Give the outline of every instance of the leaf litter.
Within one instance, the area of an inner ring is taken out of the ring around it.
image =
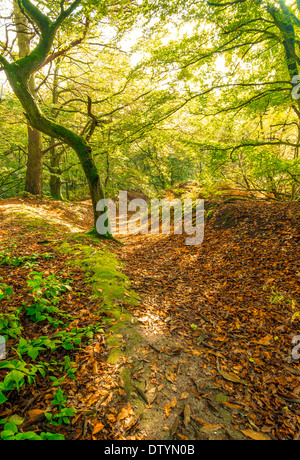
[[[69,425],[62,425],[58,430],[69,439],[263,439],[298,439],[300,431],[300,362],[293,359],[291,353],[293,336],[299,334],[300,272],[299,253],[300,231],[299,205],[288,203],[246,202],[222,203],[217,201],[206,204],[210,217],[206,222],[204,243],[200,247],[184,246],[184,236],[127,236],[123,238],[125,246],[110,244],[110,248],[126,263],[125,271],[141,300],[139,305],[131,306],[125,300],[122,307],[131,313],[134,325],[145,342],[135,344],[135,348],[114,364],[109,363],[105,334],[98,334],[90,344],[70,354],[78,366],[75,382],[67,378],[60,384],[68,396],[68,403],[78,411]],[[55,251],[55,243],[64,240],[66,232],[81,214],[79,231],[85,231],[90,226],[90,205],[86,203],[65,206],[45,200],[41,203],[29,199],[26,205],[55,217],[55,232],[47,234],[42,227],[32,233],[20,219],[3,217],[0,223],[0,235],[5,244],[14,233],[15,255],[49,252],[48,242],[52,240],[51,250],[56,257],[41,262],[39,268],[45,273],[59,273],[67,279],[72,271],[74,287],[62,297],[64,309],[80,315],[79,325],[108,319],[99,313],[98,302],[94,300],[84,271],[67,265],[73,255],[62,255]],[[24,429],[45,430],[45,417],[54,391],[46,380],[39,378],[34,386],[13,394],[11,400],[0,406],[1,417],[22,416]],[[17,293],[5,307],[13,310],[24,301],[26,277],[30,270],[0,266],[0,274]],[[27,338],[35,338],[40,331],[37,326],[26,329]],[[126,349],[126,330],[118,334]],[[3,200],[4,206],[24,203]],[[125,378],[129,371],[130,379]]]

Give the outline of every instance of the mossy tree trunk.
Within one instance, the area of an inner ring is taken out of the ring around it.
[[[91,148],[85,139],[76,133],[65,127],[47,118],[41,110],[31,91],[29,83],[31,77],[44,63],[49,55],[57,31],[65,19],[71,15],[80,4],[80,0],[76,0],[72,3],[68,3],[68,7],[64,9],[64,2],[61,3],[61,12],[54,22],[44,14],[29,0],[16,0],[21,11],[33,22],[34,22],[40,33],[40,38],[38,43],[34,49],[26,56],[11,63],[4,57],[0,55],[0,60],[12,89],[21,103],[23,107],[31,127],[53,138],[61,140],[75,151],[79,159],[88,182],[93,206],[95,228],[98,218],[103,213],[97,210],[97,203],[104,198],[104,194],[99,173],[93,158]]]
[[[50,150],[50,179],[49,183],[51,196],[56,200],[63,200],[62,193],[62,183],[61,176],[62,172],[60,166],[60,164],[62,153],[60,153],[55,145],[56,139],[50,137],[50,145],[53,146]],[[55,64],[52,93],[52,103],[55,108],[59,101],[58,85],[59,81],[59,76],[60,58],[58,58]],[[53,111],[53,116],[55,117],[57,113],[55,109]]]
[[[61,158],[62,154],[58,150],[58,149],[55,145],[55,139],[50,138],[50,142],[53,146],[50,151],[50,177],[49,184],[51,197],[56,200],[61,201],[63,200],[62,191],[62,182],[61,178],[62,172],[60,165]]]
[[[32,127],[28,120],[27,124],[28,140],[28,151],[25,187],[25,191],[30,193],[33,195],[42,195],[43,174],[43,164],[42,141],[42,133]],[[30,43],[29,26],[27,18],[21,13],[19,6],[16,0],[14,0],[14,18],[16,27],[19,52],[19,58],[23,58],[30,54]],[[35,78],[32,74],[29,79],[29,86],[33,96],[35,92]]]

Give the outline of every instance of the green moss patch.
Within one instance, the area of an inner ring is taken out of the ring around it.
[[[72,260],[70,263],[80,267],[89,274],[89,279],[94,291],[94,296],[101,299],[106,308],[110,309],[118,302],[125,302],[132,305],[137,303],[137,296],[134,291],[130,290],[129,281],[125,274],[121,272],[122,266],[119,260],[103,245],[99,247],[85,244],[81,244],[75,241],[71,245],[69,237],[69,242],[67,241],[60,245],[59,250],[66,254],[72,254]]]
[[[108,361],[112,363],[118,362],[124,354],[123,348],[128,352],[122,341],[122,332],[126,329],[126,336],[131,329],[133,334],[134,328],[131,323],[131,316],[123,307],[123,305],[136,305],[140,302],[136,293],[130,289],[130,282],[126,275],[122,272],[123,265],[111,251],[108,245],[88,235],[73,235],[68,237],[58,248],[60,252],[71,256],[69,263],[79,267],[86,271],[88,280],[93,290],[93,299],[99,299],[99,310],[106,314],[105,318],[108,325],[107,344],[110,350]],[[131,342],[130,338],[127,343]]]

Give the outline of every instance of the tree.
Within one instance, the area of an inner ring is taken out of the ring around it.
[[[42,133],[32,127],[28,120],[27,124],[28,136],[28,151],[26,175],[25,187],[25,191],[30,193],[33,195],[42,195],[42,180],[43,164],[42,141]],[[19,59],[26,57],[30,52],[30,33],[28,20],[21,12],[16,0],[13,1],[14,10],[14,20],[16,27],[19,52]],[[29,78],[28,83],[29,88],[32,95],[35,96],[35,77],[33,73]]]
[[[156,13],[159,20],[155,22],[150,31],[152,40],[160,44],[152,48],[152,63],[157,73],[165,71],[173,82],[182,87],[186,95],[185,107],[190,113],[193,125],[206,119],[210,133],[213,125],[227,124],[232,133],[225,141],[212,134],[209,139],[202,135],[195,144],[204,148],[208,146],[215,158],[219,155],[221,164],[226,153],[235,168],[240,162],[241,156],[249,156],[250,151],[260,156],[260,152],[264,150],[272,154],[274,167],[278,165],[278,175],[285,174],[294,189],[293,196],[299,183],[299,131],[300,121],[299,98],[296,102],[291,99],[292,80],[299,72],[300,59],[299,54],[300,3],[296,1],[249,0],[225,1],[220,0],[199,2],[188,0],[174,3],[167,1],[160,5],[156,4]],[[267,124],[271,116],[275,120],[276,128],[271,136],[258,137],[253,129],[255,117],[258,126],[260,120]],[[249,121],[249,134],[241,134],[237,128],[241,123],[245,126]],[[171,31],[167,41],[162,24],[162,20]],[[145,9],[150,2],[144,0]],[[284,156],[285,162],[277,161]],[[277,177],[274,169],[273,177]]]
[[[75,10],[80,6],[80,0],[74,1],[65,9],[65,1],[59,2],[60,10],[59,14],[53,19],[39,9],[30,0],[16,0],[21,11],[34,26],[38,29],[39,35],[38,43],[32,51],[24,57],[15,60],[11,62],[2,54],[0,57],[0,62],[5,72],[12,89],[24,108],[26,115],[31,126],[37,130],[55,139],[59,139],[74,149],[79,158],[88,182],[94,211],[94,222],[96,226],[97,218],[102,214],[97,209],[97,203],[104,198],[104,195],[99,174],[93,158],[91,148],[83,137],[46,117],[40,108],[31,91],[29,85],[30,78],[39,69],[43,66],[49,57],[54,40],[57,32],[65,20],[70,17]]]

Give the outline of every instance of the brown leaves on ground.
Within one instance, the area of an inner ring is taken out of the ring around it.
[[[211,202],[206,204],[210,217],[206,219],[204,243],[199,247],[185,246],[185,236],[129,236],[124,238],[125,247],[114,246],[126,264],[126,272],[131,278],[132,286],[141,297],[141,305],[129,308],[139,327],[145,330],[147,337],[164,339],[164,346],[149,343],[140,345],[141,351],[133,358],[139,360],[140,369],[126,361],[113,365],[106,363],[107,352],[104,337],[98,334],[90,345],[73,353],[71,357],[79,366],[76,381],[66,378],[61,386],[69,398],[68,403],[78,410],[70,425],[63,428],[67,439],[132,439],[147,438],[147,429],[138,430],[143,414],[136,415],[135,402],[129,402],[124,383],[120,377],[120,367],[128,364],[132,373],[134,397],[142,401],[146,411],[155,411],[154,427],[160,423],[167,439],[236,439],[234,430],[239,432],[243,439],[297,439],[300,432],[300,364],[291,355],[293,337],[300,334],[300,282],[300,204],[238,201],[234,203]],[[90,224],[90,205],[86,203],[76,205],[17,199],[0,202],[0,237],[9,245],[12,238],[17,245],[16,253],[23,255],[50,251],[43,244],[43,240],[61,240],[67,231],[88,229]],[[80,319],[76,326],[86,325],[97,320],[98,305],[93,300],[83,272],[65,264],[71,256],[56,254],[55,259],[43,260],[38,268],[46,274],[56,273],[67,280],[71,272],[75,283],[62,299],[62,308],[67,312],[74,312]],[[54,395],[49,383],[39,378],[36,386],[14,395],[14,404],[6,404],[0,418],[21,414],[30,429],[46,429],[44,414]],[[26,222],[6,215],[8,207],[21,205],[47,216],[60,231],[50,236],[42,228],[30,232]],[[6,283],[15,287],[12,308],[19,307],[24,300],[26,278],[30,270],[2,266],[0,272]],[[39,332],[38,328],[26,328],[27,338],[35,338]],[[231,421],[224,421],[223,410],[231,413]],[[149,370],[145,386],[143,373],[147,366]]]
[[[190,345],[190,354],[199,355],[199,366],[228,397],[233,405],[242,405],[244,415],[235,414],[235,426],[244,426],[245,435],[254,439],[260,435],[252,434],[260,431],[277,439],[292,439],[298,437],[300,430],[300,368],[299,361],[292,359],[292,338],[300,333],[300,317],[296,314],[300,309],[300,204],[238,201],[233,203],[223,204],[219,202],[206,203],[206,210],[210,210],[210,218],[206,219],[204,243],[200,246],[185,246],[185,236],[134,236],[125,238],[126,246],[121,252],[127,267],[126,271],[142,300],[142,306],[131,310],[136,319],[142,318],[149,333],[181,338]]]
[[[100,300],[94,298],[92,288],[87,279],[87,273],[72,264],[72,254],[61,254],[56,246],[61,243],[70,231],[81,231],[89,229],[91,212],[90,205],[85,203],[73,205],[69,203],[56,203],[50,200],[30,198],[18,198],[0,201],[0,238],[1,250],[7,251],[11,257],[21,257],[39,254],[37,267],[25,266],[0,265],[0,275],[5,283],[13,288],[14,293],[10,300],[1,300],[1,310],[11,312],[20,307],[23,303],[31,300],[26,288],[26,282],[32,270],[37,270],[47,276],[54,274],[60,279],[67,280],[72,279],[71,289],[61,295],[59,306],[65,313],[74,315],[75,320],[70,323],[70,328],[78,328],[100,323],[105,333],[108,326],[103,321],[104,312],[100,311]],[[117,382],[119,375],[119,364],[115,365],[106,362],[108,351],[104,334],[97,332],[91,342],[73,350],[66,351],[62,349],[44,353],[37,360],[62,362],[66,354],[78,367],[75,380],[65,374],[60,386],[67,397],[67,406],[78,410],[68,426],[64,424],[57,427],[47,424],[45,414],[53,410],[52,400],[57,388],[51,387],[52,381],[39,375],[34,385],[21,387],[20,392],[14,391],[10,394],[6,403],[0,405],[0,419],[20,415],[24,421],[20,426],[20,430],[60,432],[68,439],[106,439],[110,437],[122,439],[128,435],[134,437],[131,432],[137,423],[137,419],[129,405],[124,406],[121,402],[117,405],[113,395],[121,391]],[[51,327],[44,322],[34,323],[23,314],[21,323],[24,328],[22,335],[26,340],[33,340],[41,336],[51,333]],[[43,219],[40,226],[38,221],[31,227],[28,215],[34,219],[39,218]],[[7,344],[8,349],[16,344],[18,339],[10,339]],[[7,371],[0,369],[0,381],[4,379]],[[51,253],[51,257],[42,258],[45,253]],[[95,247],[105,243],[95,243]],[[15,214],[24,211],[24,215]],[[49,229],[45,223],[49,221]],[[88,244],[93,244],[89,239]]]

